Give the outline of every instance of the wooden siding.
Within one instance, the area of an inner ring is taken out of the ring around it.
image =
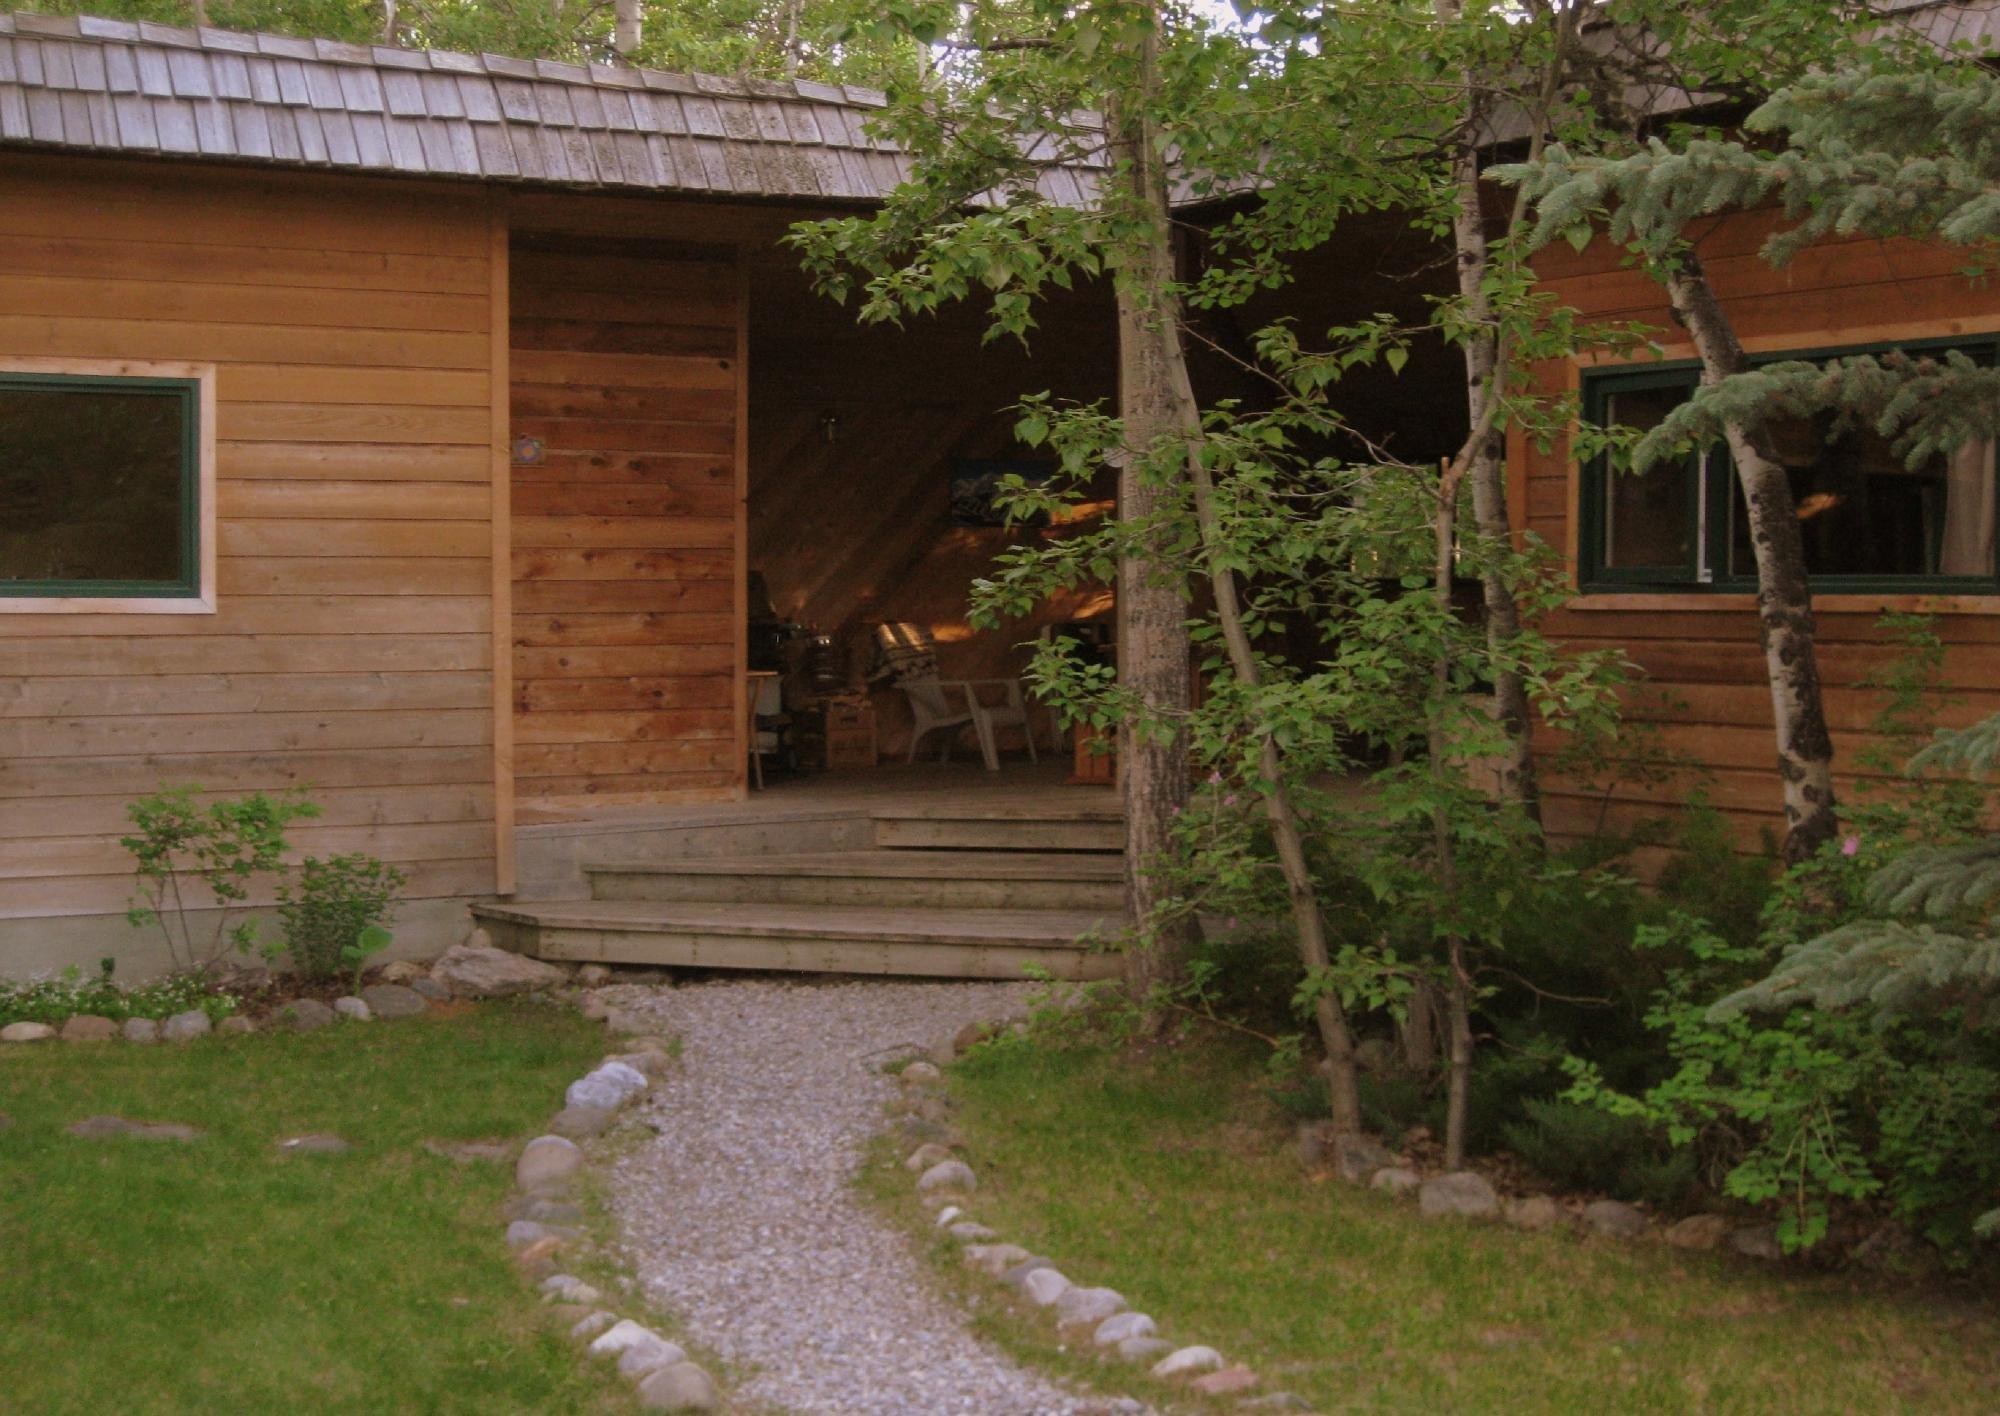
[[[512,491],[515,784],[521,798],[705,798],[737,791],[743,770],[737,747],[741,375],[738,284],[733,256],[663,244],[517,241],[513,254],[511,363],[513,435],[540,443],[540,458],[514,461]]]
[[[166,783],[196,783],[216,793],[307,786],[325,815],[293,833],[303,851],[369,850],[407,869],[413,898],[484,894],[495,888],[488,203],[461,191],[17,156],[0,162],[0,357],[199,361],[217,366],[219,608],[211,616],[80,612],[0,615],[0,919],[123,911],[132,880],[120,846],[125,803]]]
[[[1772,722],[1752,596],[1671,594],[1581,596],[1544,622],[1554,637],[1578,648],[1621,647],[1645,674],[1629,705],[1633,719],[1657,725],[1662,746],[1703,765],[1712,801],[1727,812],[1746,846],[1783,829]],[[1753,353],[1987,332],[2000,327],[2000,292],[1962,278],[1963,253],[1910,242],[1848,241],[1821,247],[1777,271],[1755,254],[1773,222],[1762,214],[1719,220],[1700,245],[1711,276]],[[2000,598],[1823,594],[1817,597],[1820,662],[1836,752],[1837,789],[1851,799],[1859,782],[1852,766],[1882,699],[1864,681],[1890,664],[1895,651],[1877,622],[1885,611],[1931,610],[1947,643],[1946,674],[1961,700],[1946,717],[1960,723],[2000,710]],[[1692,357],[1658,287],[1599,241],[1579,254],[1563,246],[1546,252],[1538,264],[1546,288],[1593,319],[1653,324],[1669,358]],[[1509,451],[1516,519],[1576,563],[1577,470],[1564,444],[1543,452],[1517,437]],[[1671,783],[1615,786],[1608,798],[1555,782],[1548,801],[1549,825],[1561,837],[1631,827],[1684,800],[1691,778]],[[1581,373],[1576,362],[1551,362],[1538,371],[1544,388],[1575,388]]]

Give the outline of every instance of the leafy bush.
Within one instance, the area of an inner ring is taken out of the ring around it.
[[[297,972],[307,979],[330,979],[347,967],[358,969],[383,945],[375,940],[393,911],[396,893],[408,879],[401,871],[367,854],[351,853],[321,859],[309,857],[302,862],[296,887],[288,885],[281,890],[279,912],[285,943]],[[362,952],[365,937],[375,946]]]
[[[1617,1198],[1647,1202],[1666,1210],[1681,1208],[1696,1185],[1696,1165],[1692,1153],[1674,1149],[1660,1129],[1635,1117],[1556,1099],[1524,1101],[1522,1119],[1501,1126],[1504,1145],[1544,1179],[1561,1188],[1606,1194]]]
[[[257,924],[253,918],[230,925],[231,910],[247,901],[256,877],[277,871],[287,847],[285,829],[294,820],[318,815],[318,807],[296,795],[270,796],[263,793],[202,804],[198,785],[168,788],[130,804],[126,812],[139,831],[120,840],[138,867],[139,895],[126,916],[135,927],[158,924],[177,971],[203,970],[218,962],[229,943],[246,952],[256,943]],[[196,911],[216,907],[214,930],[197,929]]]
[[[0,980],[0,1026],[23,1021],[58,1025],[76,1015],[97,1015],[119,1022],[132,1018],[161,1019],[198,1008],[217,1021],[237,1011],[238,999],[215,990],[196,974],[183,972],[127,989],[112,981],[112,960],[106,959],[98,975],[87,980],[73,967],[56,977],[16,982]]]

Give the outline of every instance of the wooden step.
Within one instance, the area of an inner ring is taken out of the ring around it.
[[[935,911],[823,905],[741,905],[621,900],[473,906],[473,913],[500,946],[547,960],[709,968],[1021,980],[1031,967],[1067,981],[1114,977],[1121,967],[1118,955],[1093,951],[1078,940],[1106,923],[1103,913],[1090,911],[986,910]]]
[[[1002,805],[998,804],[956,805],[947,802],[886,805],[871,810],[875,845],[890,849],[948,849],[986,851],[1071,852],[1121,852],[1124,845],[1124,821],[1117,805],[1080,804],[1075,806]]]
[[[611,862],[585,865],[593,897],[601,900],[813,904],[944,909],[1008,909],[1119,912],[1123,902],[1123,860],[1113,854],[879,849],[859,851],[639,863]]]

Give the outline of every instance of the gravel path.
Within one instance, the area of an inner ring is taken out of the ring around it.
[[[897,1087],[879,1068],[902,1049],[923,1048],[950,1037],[966,1023],[1021,1010],[1032,985],[945,983],[784,983],[759,980],[722,982],[648,991],[623,1002],[684,1042],[683,1064],[643,1104],[660,1134],[617,1163],[610,1187],[628,1260],[652,1300],[679,1317],[696,1340],[755,1374],[736,1389],[743,1403],[787,1411],[862,1416],[975,1413],[979,1416],[1041,1416],[1103,1408],[1063,1392],[971,1334],[962,1314],[939,1295],[907,1240],[858,1201],[852,1185],[866,1141],[880,1130]]]

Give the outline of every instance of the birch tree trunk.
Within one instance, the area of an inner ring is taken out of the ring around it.
[[[1186,447],[1185,465],[1209,567],[1209,581],[1232,672],[1245,687],[1257,688],[1262,674],[1243,620],[1235,577],[1217,559],[1223,534],[1212,478],[1200,455],[1201,422],[1182,343],[1182,314],[1177,292],[1167,176],[1150,115],[1157,88],[1158,7],[1153,7],[1151,28],[1140,52],[1140,76],[1130,104],[1113,104],[1108,115],[1126,202],[1144,247],[1121,274],[1119,302],[1123,409],[1128,456],[1142,455],[1168,437]],[[1329,944],[1299,820],[1283,778],[1284,763],[1273,735],[1258,730],[1260,794],[1279,858],[1302,962],[1312,972],[1330,965]],[[1322,991],[1314,1001],[1315,1020],[1329,1060],[1332,1121],[1338,1131],[1358,1131],[1361,1124],[1353,1040],[1338,998]],[[1166,694],[1168,686],[1149,677],[1156,667],[1138,663],[1137,645],[1126,648],[1127,620],[1121,624],[1121,672],[1137,671],[1133,682]],[[1188,642],[1184,624],[1176,626],[1173,657],[1183,707],[1187,694]],[[1186,795],[1186,743],[1172,743],[1181,794]],[[1136,753],[1125,777],[1129,833],[1132,828]],[[1135,844],[1128,833],[1128,873],[1133,869]],[[1121,566],[1120,603],[1130,592]],[[1187,612],[1175,593],[1175,608],[1183,623]],[[1148,770],[1166,773],[1168,764],[1152,763]]]
[[[615,0],[613,44],[614,52],[628,63],[641,44],[643,19],[642,0]]]
[[[1782,855],[1789,864],[1806,859],[1837,833],[1838,825],[1831,771],[1832,744],[1824,713],[1815,646],[1815,619],[1801,531],[1785,467],[1763,449],[1761,438],[1732,423],[1725,427],[1725,437],[1743,493],[1758,576],[1759,630],[1772,700],[1787,830]],[[1697,255],[1687,250],[1666,279],[1674,314],[1688,331],[1702,362],[1704,383],[1712,385],[1749,367],[1746,355]]]

